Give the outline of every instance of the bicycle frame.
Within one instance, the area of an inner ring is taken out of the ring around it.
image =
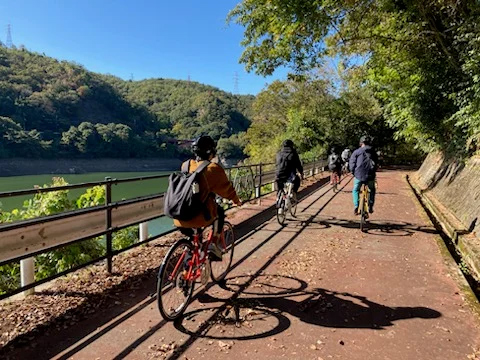
[[[364,184],[363,187],[362,195],[364,199],[364,208],[368,214],[368,209],[369,193],[370,191],[367,185]]]
[[[202,231],[195,230],[195,233],[191,237],[194,247],[192,258],[188,262],[188,271],[184,276],[184,280],[190,281],[194,281],[201,276],[201,266],[206,263],[208,258],[207,254],[207,250],[213,239],[213,229],[209,235],[207,241],[203,242],[201,241]],[[169,277],[170,282],[175,278],[185,259],[186,253],[187,252],[183,252],[174,269],[171,275]],[[223,243],[225,247],[225,241],[223,231],[220,235],[220,239]],[[200,257],[200,248],[203,246],[204,255],[202,259]]]
[[[333,172],[332,172],[331,176],[331,180],[333,183],[334,184],[338,184],[340,182],[340,178],[339,174],[335,171]]]
[[[361,190],[361,200],[360,198],[362,208],[360,210],[361,215],[360,226],[360,230],[363,232],[365,228],[366,222],[369,217],[369,211],[368,213],[369,207],[368,203],[369,199],[369,189],[367,184],[363,184]]]
[[[293,191],[293,183],[289,181],[287,182],[286,182],[283,189],[281,191],[280,189],[280,194],[281,198],[285,201],[285,205],[287,199],[290,198]]]

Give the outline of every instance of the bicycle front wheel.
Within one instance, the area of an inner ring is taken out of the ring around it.
[[[183,314],[192,296],[194,288],[195,281],[184,278],[189,268],[189,262],[192,258],[194,251],[194,247],[190,241],[186,239],[182,239],[177,242],[170,248],[161,265],[159,271],[157,287],[157,299],[159,311],[165,320],[171,321],[176,319]]]
[[[218,246],[222,253],[222,261],[210,261],[211,271],[211,277],[214,282],[218,282],[224,279],[230,269],[233,258],[235,239],[233,228],[231,224],[225,221],[223,228],[220,238],[217,242],[217,246]]]

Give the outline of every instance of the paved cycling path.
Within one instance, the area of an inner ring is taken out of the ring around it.
[[[290,219],[282,229],[272,217],[257,222],[254,229],[236,246],[233,269],[223,287],[209,285],[206,291],[198,293],[182,321],[167,323],[162,320],[156,307],[156,298],[149,295],[153,288],[128,295],[135,298],[137,304],[97,329],[80,336],[81,330],[91,328],[95,318],[76,324],[77,331],[71,330],[39,341],[33,349],[18,354],[19,358],[127,359],[208,359],[256,358],[267,359],[440,359],[448,360],[473,359],[475,350],[480,346],[480,333],[477,319],[464,299],[454,268],[442,253],[437,242],[438,236],[419,207],[400,171],[379,172],[377,202],[368,233],[362,234],[358,228],[358,218],[352,214],[351,195],[352,181],[342,181],[340,194],[333,194],[329,186],[321,186],[306,196],[299,205],[296,219]],[[249,213],[248,206],[236,214],[234,220]],[[265,200],[263,206],[268,207],[272,201]]]

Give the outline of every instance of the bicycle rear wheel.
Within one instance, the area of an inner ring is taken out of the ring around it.
[[[366,223],[365,201],[365,197],[364,194],[365,192],[362,188],[362,193],[360,198],[360,202],[359,206],[360,210],[360,229],[363,233],[365,231]]]
[[[297,199],[297,195],[296,193],[292,193],[291,202],[290,212],[293,217],[296,217],[297,206],[298,202]]]
[[[218,282],[224,279],[230,269],[233,258],[235,238],[233,228],[231,224],[225,221],[220,239],[217,242],[217,246],[221,249],[222,253],[222,261],[210,261],[211,273],[211,277],[214,282]]]
[[[283,193],[282,196],[279,207],[277,209],[277,222],[281,225],[283,226],[285,222],[286,216],[286,206],[284,195],[283,197]]]
[[[170,248],[161,265],[159,271],[157,286],[157,300],[159,311],[164,319],[170,321],[174,320],[183,314],[192,296],[194,288],[195,281],[185,279],[185,273],[189,267],[188,262],[192,258],[194,251],[194,247],[190,240],[182,239],[177,242]]]

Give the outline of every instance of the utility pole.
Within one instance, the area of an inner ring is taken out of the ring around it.
[[[238,72],[235,72],[234,77],[234,88],[233,92],[234,94],[238,94],[239,92],[238,80],[239,80]]]
[[[7,30],[6,47],[8,48],[12,48],[13,46],[12,38],[11,33],[11,26],[9,23],[7,26]]]

